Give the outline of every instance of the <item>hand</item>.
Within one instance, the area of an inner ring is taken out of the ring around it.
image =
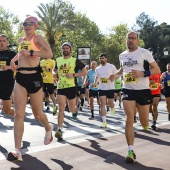
[[[132,70],[132,76],[133,78],[144,77],[144,71]]]
[[[22,50],[18,53],[22,56],[27,56],[27,57],[31,55],[29,51],[25,49]]]
[[[113,74],[111,75],[110,75],[108,79],[112,82],[115,80],[115,75]]]
[[[97,85],[94,83],[90,86],[93,88]]]
[[[2,66],[1,67],[3,71],[4,71],[8,70],[8,66],[4,65]]]
[[[69,73],[67,73],[64,75],[68,78],[73,78],[74,77],[73,74]]]

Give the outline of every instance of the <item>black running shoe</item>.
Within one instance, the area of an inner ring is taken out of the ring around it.
[[[61,130],[60,129],[55,133],[55,137],[59,140],[63,140],[63,134]]]
[[[154,124],[150,127],[154,130],[156,130],[156,125]]]

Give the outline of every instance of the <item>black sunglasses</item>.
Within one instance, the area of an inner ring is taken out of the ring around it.
[[[24,21],[23,26],[33,26],[34,24],[34,22],[25,22]]]

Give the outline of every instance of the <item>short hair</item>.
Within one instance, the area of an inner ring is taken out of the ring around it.
[[[5,34],[1,34],[0,37],[6,37],[7,41],[8,39],[8,38]]]
[[[168,67],[170,64],[169,62],[166,66]]]
[[[99,57],[103,57],[107,58],[107,55],[105,53],[101,53],[99,56]]]
[[[137,32],[132,30],[133,31],[129,31],[126,35],[126,39],[130,33],[133,33],[137,35],[137,40],[139,37],[139,36]]]

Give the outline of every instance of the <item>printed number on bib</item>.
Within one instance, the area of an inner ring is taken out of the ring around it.
[[[155,83],[150,85],[150,90],[157,90],[158,88],[158,83]]]
[[[108,82],[108,78],[100,78],[100,82],[103,84],[109,83]]]
[[[0,71],[4,71],[2,70],[2,66],[5,66],[6,65],[6,61],[0,61]]]
[[[132,73],[130,72],[126,74],[124,78],[124,80],[126,84],[137,83],[138,82],[138,78],[134,78],[132,77]]]
[[[167,81],[167,86],[170,86],[170,80]]]

